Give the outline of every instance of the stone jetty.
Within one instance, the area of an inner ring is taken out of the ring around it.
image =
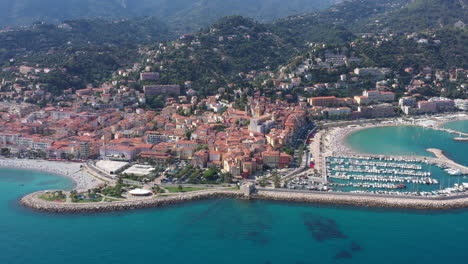
[[[428,148],[427,151],[432,153],[436,156],[438,160],[443,162],[445,164],[450,167],[458,170],[463,174],[468,174],[468,167],[462,165],[457,163],[450,159],[444,154],[442,150],[433,148]]]
[[[229,198],[257,200],[265,200],[306,203],[368,207],[433,210],[441,210],[463,208],[468,208],[468,195],[451,196],[430,198],[426,197],[395,197],[379,195],[363,194],[355,194],[324,192],[293,192],[284,190],[272,189],[262,189],[248,195],[242,191],[228,190],[207,190],[161,197],[153,197],[136,200],[96,203],[62,203],[45,201],[39,198],[43,191],[30,194],[23,197],[20,201],[21,204],[35,210],[53,213],[94,213],[148,208],[152,208],[200,200]]]
[[[45,191],[36,192],[25,196],[21,198],[20,203],[25,206],[38,211],[42,211],[54,213],[92,213],[118,211],[158,207],[182,203],[192,201],[221,198],[243,198],[244,196],[240,191],[218,190],[210,190],[208,191],[199,191],[168,196],[152,197],[142,199],[123,201],[92,203],[64,203],[47,201],[38,197],[45,193]]]
[[[417,197],[399,197],[368,195],[358,195],[342,193],[317,193],[295,192],[265,191],[260,191],[250,197],[253,199],[308,203],[338,205],[350,206],[369,207],[407,209],[430,210],[442,210],[464,208],[468,208],[468,196],[458,196],[433,198]]]
[[[468,137],[468,133],[466,133],[450,129],[439,127],[430,127],[435,130],[444,131],[448,133],[459,135],[460,137],[463,136]]]

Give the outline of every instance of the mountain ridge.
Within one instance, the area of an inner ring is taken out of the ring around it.
[[[202,27],[207,26],[222,17],[230,15],[240,15],[250,17],[260,21],[273,21],[279,18],[298,13],[317,11],[329,7],[338,0],[291,0],[287,2],[280,0],[161,0],[134,0],[130,1],[124,0],[70,0],[66,1],[58,0],[44,0],[40,1],[32,0],[1,0],[0,5],[0,26],[28,25],[36,21],[42,21],[50,23],[59,23],[64,20],[70,19],[97,18],[115,19],[142,16],[153,16],[173,26],[180,32],[197,30]]]

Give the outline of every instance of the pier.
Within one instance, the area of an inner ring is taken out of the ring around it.
[[[444,155],[443,151],[439,149],[429,148],[431,149],[427,149],[427,151],[433,153],[437,158],[440,161],[446,165],[450,167],[460,171],[462,174],[467,175],[468,173],[468,167],[464,166],[453,161]]]
[[[460,137],[464,136],[462,137],[468,137],[468,133],[464,133],[464,132],[457,131],[450,129],[439,127],[429,127],[432,129],[442,131],[453,134],[459,135]]]

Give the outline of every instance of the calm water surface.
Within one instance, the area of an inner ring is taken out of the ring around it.
[[[467,243],[468,239],[468,211],[426,212],[330,207],[258,201],[212,200],[156,209],[140,210],[128,212],[84,215],[60,215],[35,212],[19,206],[16,199],[27,193],[43,189],[72,188],[72,183],[67,179],[36,172],[0,169],[0,263],[16,264],[31,263],[37,264],[66,263],[71,264],[138,263],[278,263],[463,263],[468,257]]]
[[[467,133],[468,133],[468,120],[460,120],[462,121],[457,121],[449,122],[443,125],[444,128],[452,129],[453,130],[462,132]]]
[[[425,150],[429,148],[437,148],[443,150],[448,157],[461,164],[468,166],[468,142],[461,142],[453,140],[456,135],[440,131],[413,126],[397,126],[393,127],[382,127],[366,129],[355,132],[349,135],[346,140],[347,145],[358,152],[372,154],[403,155],[411,155],[434,156]]]

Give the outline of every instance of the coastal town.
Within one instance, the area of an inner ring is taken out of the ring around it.
[[[324,192],[342,192],[344,187],[359,187],[344,192],[396,195],[442,196],[464,193],[467,183],[441,187],[439,191],[419,192],[406,190],[405,182],[439,185],[439,180],[428,177],[431,172],[410,172],[404,169],[392,171],[390,176],[378,166],[405,168],[402,164],[422,167],[416,163],[405,163],[404,158],[398,157],[403,163],[383,163],[364,168],[348,167],[330,168],[330,158],[339,157],[370,158],[352,151],[343,144],[345,136],[362,127],[389,125],[414,125],[439,129],[440,125],[448,121],[468,119],[466,114],[468,99],[428,98],[411,92],[421,75],[437,84],[441,76],[450,75],[452,81],[466,80],[467,71],[458,69],[451,74],[438,72],[433,77],[431,68],[415,74],[414,80],[400,99],[391,91],[399,86],[385,77],[391,70],[375,68],[356,68],[352,73],[340,75],[336,84],[318,84],[300,89],[336,89],[337,84],[346,86],[363,78],[374,78],[376,88],[352,97],[323,96],[276,99],[263,95],[261,91],[252,91],[231,85],[235,97],[233,101],[226,100],[226,88],[219,88],[217,94],[200,98],[189,80],[182,85],[164,85],[156,84],[142,85],[142,90],[128,87],[130,80],[106,82],[99,87],[65,91],[61,98],[52,100],[45,106],[15,100],[15,95],[25,88],[15,85],[17,92],[3,92],[0,120],[0,143],[3,157],[8,158],[0,161],[2,167],[40,170],[70,177],[76,181],[78,193],[72,192],[64,199],[54,193],[46,195],[46,200],[111,203],[143,196],[168,196],[180,193],[211,190],[231,192],[243,188],[250,194],[255,188],[295,189]],[[298,66],[294,73],[285,74],[282,67],[277,78],[264,80],[264,84],[272,85],[277,94],[281,95],[284,90],[304,86],[301,80],[309,78],[307,70],[311,64],[307,62]],[[442,162],[436,158],[430,162],[457,174],[468,174],[468,169],[458,164]],[[159,74],[146,67],[137,75],[139,83],[158,82]],[[154,110],[146,108],[146,101],[156,96],[164,97],[164,107]],[[359,183],[336,183],[332,179],[360,179]],[[348,58],[334,55],[329,60],[346,62]],[[462,132],[448,131],[459,135],[461,140],[468,136]],[[31,89],[32,99],[40,89]],[[356,164],[341,160],[338,164]],[[125,70],[116,74],[121,75],[133,70]]]
[[[208,264],[327,264],[462,263],[467,260],[468,213],[468,0],[85,0],[0,0],[0,217],[0,264],[64,264],[101,263],[124,264],[162,262],[173,264],[199,263]]]
[[[305,52],[275,69],[266,66],[262,71],[237,72],[234,77],[195,76],[191,79],[176,79],[179,73],[173,68],[181,53],[192,60],[203,47],[224,47],[233,43],[250,40],[252,28],[242,25],[234,28],[243,34],[225,34],[220,24],[198,35],[184,34],[174,41],[138,47],[139,60],[124,68],[117,69],[108,80],[83,87],[60,87],[59,91],[49,89],[51,84],[41,82],[53,74],[66,73],[67,69],[50,67],[44,64],[11,60],[2,70],[0,89],[0,167],[40,170],[69,177],[76,181],[76,189],[63,197],[63,193],[46,195],[45,199],[66,202],[110,202],[152,196],[157,197],[210,189],[251,193],[258,189],[365,194],[420,196],[445,196],[465,194],[468,183],[444,181],[445,177],[433,177],[432,165],[453,176],[468,175],[468,169],[445,156],[442,150],[431,150],[435,157],[406,157],[395,155],[369,155],[351,150],[345,143],[346,136],[365,128],[387,126],[414,126],[439,130],[456,135],[459,142],[467,141],[468,134],[443,128],[445,122],[467,119],[468,102],[467,93],[468,70],[457,65],[448,68],[425,65],[413,66],[409,63],[400,68],[369,66],[362,54],[363,47],[380,50],[388,43],[402,39],[422,50],[445,45],[437,36],[414,32],[397,35],[385,32],[360,34],[356,40],[345,45],[331,45],[320,42],[309,42]],[[229,23],[247,23],[239,18],[230,18]],[[418,185],[430,185],[434,188],[419,189]],[[58,28],[70,28],[69,24],[60,24]],[[464,28],[464,24],[456,23],[454,28]]]

